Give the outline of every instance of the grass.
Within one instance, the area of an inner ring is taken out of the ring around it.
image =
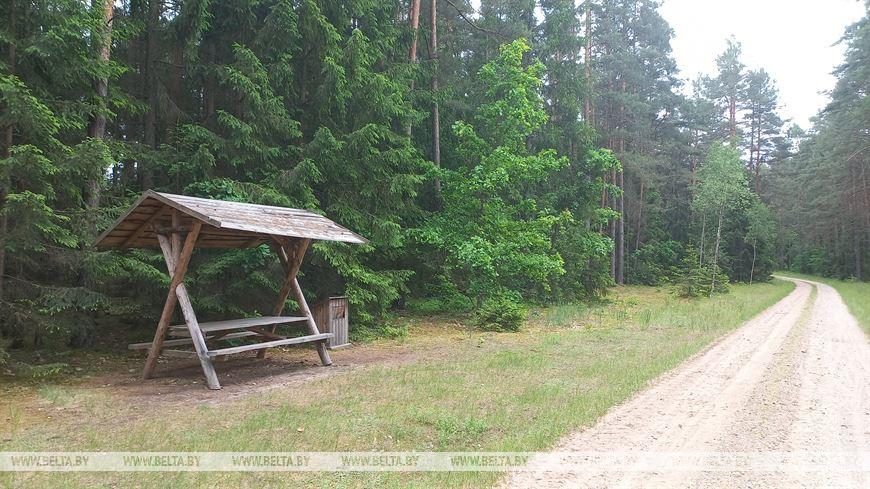
[[[735,285],[729,294],[709,299],[686,300],[673,297],[665,290],[642,287],[617,288],[605,304],[565,305],[534,311],[527,325],[519,333],[482,333],[446,326],[444,338],[415,339],[414,326],[402,347],[418,348],[424,360],[406,365],[382,365],[337,373],[328,377],[211,406],[150,405],[146,407],[126,406],[106,388],[98,392],[41,390],[44,400],[65,403],[64,411],[81,413],[72,419],[59,416],[51,423],[17,431],[11,442],[0,443],[0,450],[133,451],[544,451],[567,433],[593,424],[603,413],[736,326],[785,296],[794,287],[791,283],[776,281],[769,284]],[[494,484],[501,474],[489,472],[236,473],[79,473],[0,474],[0,484],[23,487],[164,486],[180,487],[269,486],[318,487],[484,487]]]
[[[841,280],[796,273],[790,272],[777,272],[778,275],[800,278],[817,281],[831,286],[836,289],[846,304],[850,312],[859,322],[867,333],[870,334],[870,282],[860,282],[853,280]]]

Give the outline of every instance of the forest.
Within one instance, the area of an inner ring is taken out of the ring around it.
[[[525,305],[591,300],[618,284],[668,285],[683,296],[704,296],[725,291],[729,283],[767,281],[776,268],[865,281],[870,271],[870,98],[870,16],[849,27],[840,41],[847,47],[828,106],[804,129],[781,117],[776,82],[764,69],[745,66],[740,41],[732,38],[716,59],[717,70],[684,86],[671,52],[672,31],[654,0],[426,0],[92,0],[1,0],[0,47],[0,364],[9,350],[50,345],[92,346],[96,330],[121,324],[147,331],[156,322],[169,280],[158,253],[145,250],[99,251],[92,241],[146,189],[196,196],[315,210],[371,240],[366,246],[315,243],[302,272],[311,299],[346,293],[353,307],[355,334],[384,335],[381,318],[396,307],[423,312],[472,312],[480,327],[507,329],[517,326]],[[188,278],[193,300],[205,317],[233,317],[264,311],[281,283],[280,266],[265,248],[197,252]]]

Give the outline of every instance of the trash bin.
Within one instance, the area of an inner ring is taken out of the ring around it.
[[[348,334],[348,319],[349,307],[347,297],[343,296],[331,297],[316,304],[313,311],[313,315],[318,328],[321,333],[333,333],[334,336],[328,340],[327,344],[328,348],[333,349],[341,348],[350,346]]]

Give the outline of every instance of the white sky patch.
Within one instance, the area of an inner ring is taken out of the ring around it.
[[[834,88],[835,78],[830,74],[843,60],[843,45],[832,46],[842,37],[845,27],[861,19],[864,13],[863,1],[850,0],[665,0],[660,12],[676,32],[672,41],[673,55],[681,71],[680,78],[691,81],[701,74],[714,74],[716,70],[715,57],[725,49],[727,38],[732,34],[742,43],[743,53],[742,59],[749,69],[765,68],[775,80],[780,92],[781,115],[806,128],[810,127],[808,120],[827,104],[828,96],[824,93]]]
[[[664,0],[659,11],[674,31],[675,35],[671,42],[674,57],[680,70],[680,77],[686,82],[685,93],[691,93],[691,83],[699,74],[714,75],[716,71],[715,58],[726,48],[726,39],[732,35],[742,44],[743,51],[742,60],[749,69],[765,68],[774,80],[780,92],[780,115],[806,129],[810,127],[809,120],[828,104],[829,98],[827,92],[833,89],[836,81],[831,72],[843,62],[844,45],[835,45],[842,36],[846,27],[860,20],[865,12],[863,1],[857,0]],[[480,0],[470,0],[476,12],[480,7]],[[579,6],[584,0],[574,0]]]

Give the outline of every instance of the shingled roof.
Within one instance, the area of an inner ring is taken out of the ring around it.
[[[200,198],[157,192],[148,189],[125,214],[96,239],[95,246],[102,248],[159,248],[156,232],[162,227],[170,227],[173,210],[177,210],[181,218],[181,226],[189,226],[193,220],[203,221],[203,225],[197,247],[210,248],[249,248],[268,242],[272,236],[337,241],[352,243],[368,243],[366,239],[326,218],[311,211],[289,208]]]

